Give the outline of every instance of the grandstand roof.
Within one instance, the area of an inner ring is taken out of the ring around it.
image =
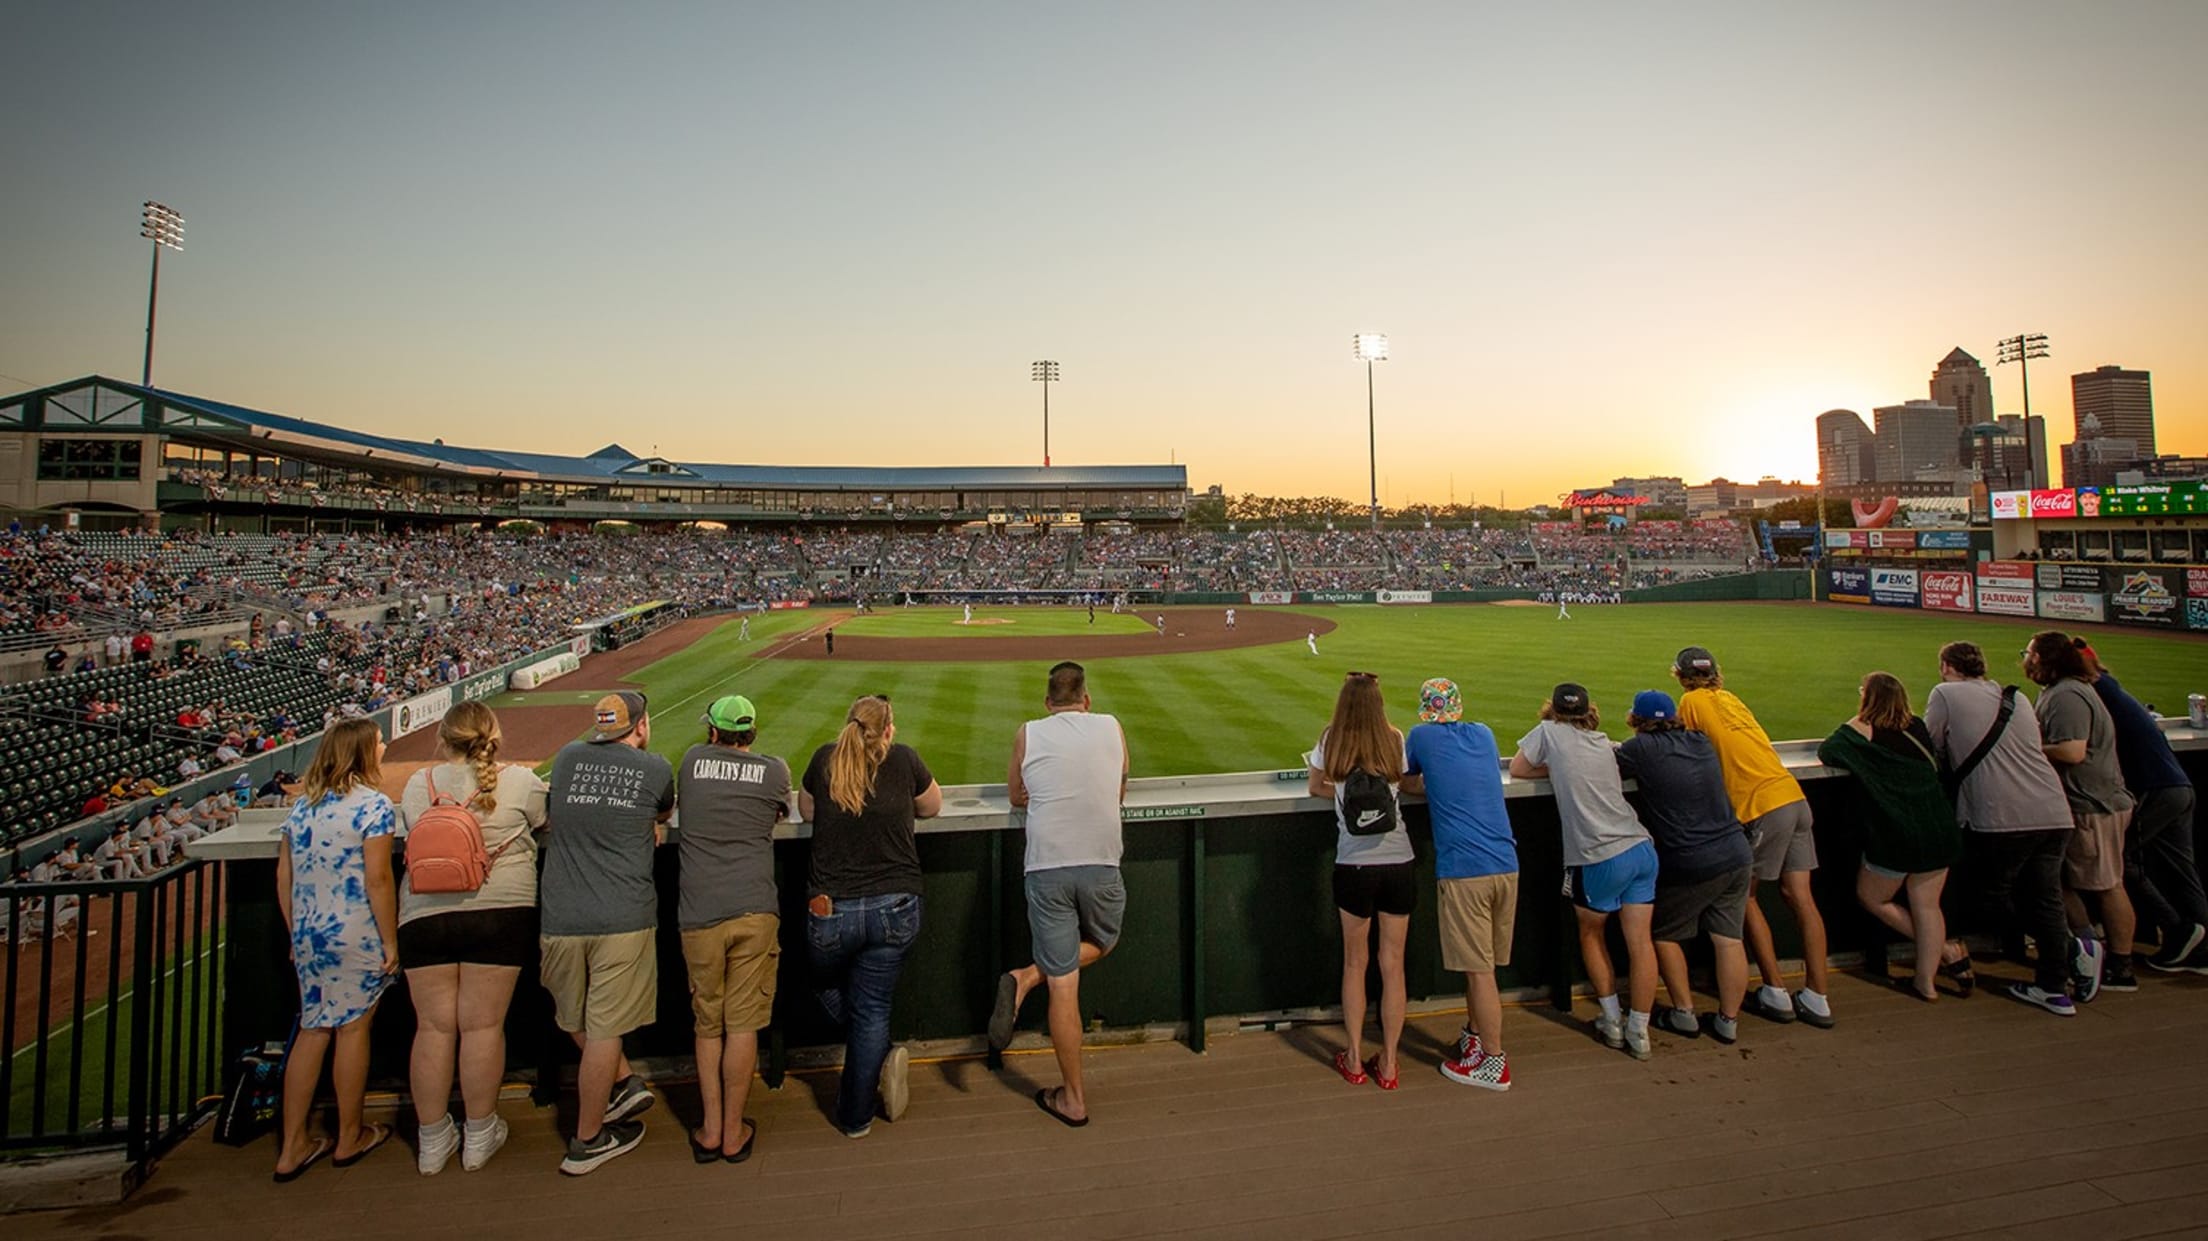
[[[166,389],[151,389],[101,376],[90,377],[0,398],[0,408],[30,398],[48,398],[95,386],[202,415],[191,432],[199,436],[233,427],[277,450],[300,448],[395,459],[418,468],[581,482],[622,481],[747,487],[962,488],[1115,487],[1145,489],[1186,489],[1185,465],[1018,466],[785,466],[688,462],[636,455],[613,443],[587,456],[469,447],[384,436]],[[148,410],[143,429],[184,434],[173,415],[167,418]],[[121,430],[122,426],[103,420],[101,426]]]

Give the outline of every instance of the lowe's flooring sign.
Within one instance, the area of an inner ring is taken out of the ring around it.
[[[2108,601],[2111,618],[2118,623],[2177,629],[2183,621],[2182,601],[2186,587],[2185,570],[2173,568],[2157,569],[2110,569],[2111,586]]]
[[[2100,622],[2106,619],[2104,596],[2100,593],[2068,590],[2041,590],[2038,596],[2039,614],[2042,618],[2086,622]]]
[[[1870,591],[1872,603],[1883,606],[1918,607],[1918,572],[1912,569],[1874,568],[1871,572]]]

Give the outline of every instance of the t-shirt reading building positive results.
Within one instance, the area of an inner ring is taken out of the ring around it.
[[[681,808],[679,925],[684,930],[698,930],[747,914],[777,912],[771,834],[788,800],[792,782],[786,762],[777,757],[743,752],[728,746],[701,744],[690,747],[681,760],[679,795]]]
[[[574,742],[560,750],[554,760],[550,783],[546,861],[540,884],[543,935],[614,935],[655,927],[658,905],[653,879],[654,824],[674,805],[673,769],[664,757],[625,745]]]

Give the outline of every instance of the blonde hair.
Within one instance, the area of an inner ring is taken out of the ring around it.
[[[1865,677],[1860,688],[1858,719],[1875,729],[1882,728],[1898,731],[1905,730],[1916,717],[1911,710],[1906,688],[1899,679],[1884,671],[1874,671]]]
[[[1350,673],[1340,690],[1324,743],[1326,779],[1339,783],[1356,770],[1382,776],[1393,784],[1403,777],[1404,758],[1401,737],[1388,721],[1377,677],[1369,673]]]
[[[379,728],[371,718],[344,720],[327,730],[303,777],[305,800],[311,804],[329,796],[343,796],[359,786],[378,787],[382,784],[378,748],[382,740]]]
[[[466,702],[454,707],[440,722],[438,733],[439,741],[445,752],[473,769],[478,791],[470,801],[487,814],[495,808],[500,767],[497,761],[502,735],[495,713],[481,702]]]
[[[855,700],[837,737],[828,765],[830,799],[850,814],[860,814],[874,791],[878,771],[890,748],[888,731],[894,719],[888,698],[870,695]]]

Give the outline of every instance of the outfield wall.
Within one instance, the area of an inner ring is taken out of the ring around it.
[[[1123,869],[1129,896],[1123,937],[1115,953],[1083,980],[1084,1015],[1093,1029],[1171,1031],[1200,1050],[1207,1036],[1241,1019],[1317,1013],[1338,1004],[1339,925],[1329,889],[1335,834],[1331,805],[1308,796],[1300,770],[1134,780],[1126,801]],[[892,1027],[897,1039],[970,1040],[985,1029],[996,975],[1030,957],[1022,884],[1023,819],[1007,804],[1001,784],[946,788],[944,814],[921,825],[918,850],[925,875],[923,930],[902,978]],[[231,1006],[231,1045],[285,1037],[294,1007],[295,988],[273,899],[274,831],[265,820],[203,841],[194,852],[231,860],[228,987],[256,1002]],[[1547,781],[1506,780],[1506,802],[1520,849],[1520,902],[1512,962],[1498,974],[1503,987],[1564,998],[1581,979],[1572,914],[1561,897],[1560,825]],[[1890,937],[1862,912],[1852,896],[1861,842],[1854,781],[1817,764],[1810,741],[1779,746],[1813,804],[1821,866],[1814,880],[1835,953],[1882,953]],[[809,827],[795,822],[777,831],[776,861],[784,948],[770,1049],[840,1042],[811,997],[804,934]],[[629,1039],[632,1055],[687,1057],[692,1037],[674,909],[679,878],[678,849],[660,849],[659,1020]],[[1441,969],[1433,894],[1433,848],[1424,805],[1412,797],[1404,807],[1417,854],[1419,905],[1412,919],[1406,970],[1412,997],[1448,1000],[1461,995],[1461,977]],[[553,1033],[545,998],[531,970],[521,985],[509,1024],[514,1065],[529,1068],[573,1054]],[[402,985],[385,1000],[375,1027],[374,1071],[379,1080],[404,1081],[412,1021]],[[2195,781],[2208,783],[2208,732],[2178,727],[2168,733]],[[1770,890],[1764,894],[1785,955],[1795,955],[1790,916]],[[1043,1009],[1036,1005],[1023,1029],[1038,1029]],[[1955,907],[1956,926],[1969,929],[1969,911]]]
[[[2041,619],[2060,625],[2105,623],[2152,630],[2208,632],[2208,566],[2090,564],[2066,561],[1889,561],[1836,558],[1819,569],[1827,599],[1841,603]]]

